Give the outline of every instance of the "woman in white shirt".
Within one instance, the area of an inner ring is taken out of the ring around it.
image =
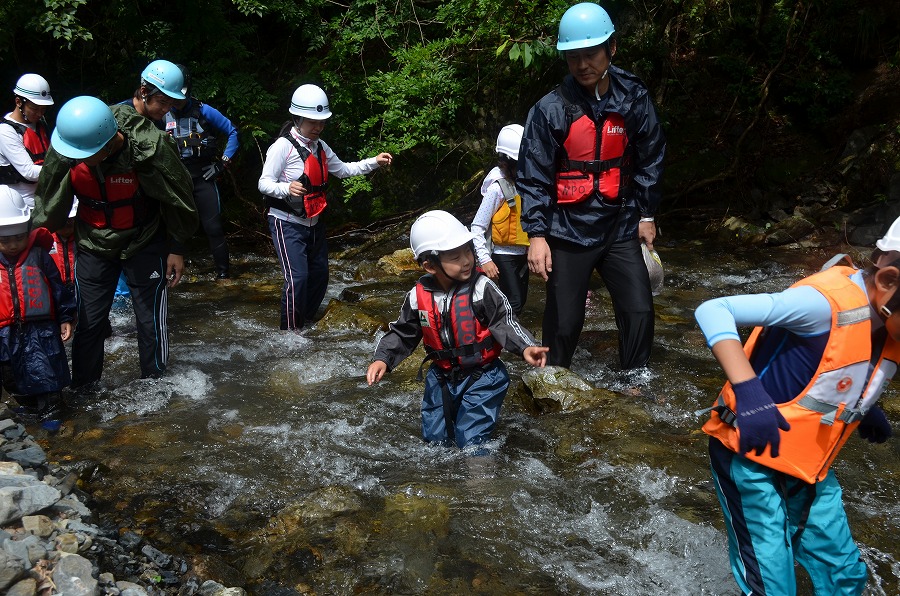
[[[284,278],[281,307],[281,330],[298,330],[313,319],[326,293],[328,281],[328,255],[324,221],[320,215],[326,206],[325,189],[329,174],[342,178],[367,174],[380,167],[391,163],[392,157],[388,152],[356,162],[344,163],[320,137],[327,119],[332,115],[325,92],[316,85],[306,84],[295,89],[289,111],[293,118],[268,150],[258,187],[265,197],[272,240],[281,265]]]

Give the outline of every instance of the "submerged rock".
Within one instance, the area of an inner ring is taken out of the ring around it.
[[[360,330],[370,335],[380,330],[386,330],[387,326],[385,322],[362,309],[356,304],[352,304],[335,299],[331,299],[322,317],[316,324],[316,332],[328,332],[352,330]]]
[[[519,384],[513,394],[528,412],[534,415],[558,412],[568,413],[590,408],[617,398],[617,393],[608,390],[594,387],[568,369],[556,366],[530,369],[523,373]]]

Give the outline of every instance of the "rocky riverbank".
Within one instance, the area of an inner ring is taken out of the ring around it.
[[[49,462],[43,448],[18,420],[9,408],[0,402],[0,592],[12,596],[158,596],[174,594],[181,596],[241,596],[247,594],[242,588],[226,587],[211,579],[201,577],[190,561],[161,552],[140,535],[127,529],[109,526],[101,522],[90,508],[91,496],[78,489],[79,472]]]

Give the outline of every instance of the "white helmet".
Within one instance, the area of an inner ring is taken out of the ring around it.
[[[876,247],[884,252],[895,251],[900,251],[900,218],[897,218],[891,225],[884,237],[877,241],[876,242]]]
[[[648,249],[646,244],[641,243],[641,247],[644,263],[648,270],[650,281],[651,290],[653,295],[657,295],[663,287],[664,277],[664,272],[660,257],[656,251]]]
[[[21,195],[15,190],[3,184],[0,188],[0,236],[10,236],[28,232],[30,217],[30,211]]]
[[[289,111],[291,114],[316,120],[324,120],[330,118],[332,114],[330,110],[328,99],[324,91],[318,86],[311,84],[304,84],[296,89],[293,94]]]
[[[18,96],[28,100],[35,104],[44,106],[53,105],[54,101],[51,95],[49,84],[42,76],[33,73],[29,73],[23,75],[19,78],[13,91]]]
[[[512,124],[503,127],[498,134],[496,146],[496,153],[505,154],[514,160],[518,160],[518,156],[524,130],[523,126],[518,124]]]
[[[448,212],[440,210],[433,210],[425,213],[418,217],[411,227],[410,236],[410,245],[416,259],[431,254],[454,249],[463,246],[472,240],[475,236],[460,221]]]

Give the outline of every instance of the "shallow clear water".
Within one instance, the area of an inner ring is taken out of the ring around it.
[[[170,371],[163,380],[137,381],[136,343],[129,309],[115,311],[101,392],[82,402],[58,435],[46,438],[52,459],[102,463],[84,484],[121,524],[143,533],[154,545],[185,554],[215,553],[244,574],[247,588],[263,595],[278,585],[320,593],[492,594],[729,595],[738,592],[730,576],[721,517],[709,477],[702,420],[694,411],[709,406],[723,379],[693,321],[693,309],[705,298],[742,292],[777,291],[816,269],[831,253],[814,250],[763,252],[737,249],[717,251],[699,242],[680,241],[657,247],[666,265],[666,287],[657,298],[656,346],[650,368],[626,374],[617,371],[616,336],[610,305],[598,278],[589,302],[588,320],[572,369],[594,385],[622,392],[619,403],[576,414],[530,417],[510,390],[491,456],[474,458],[457,451],[423,445],[418,437],[421,384],[414,381],[419,359],[414,356],[376,387],[367,388],[363,376],[380,332],[328,317],[300,335],[277,330],[280,279],[272,256],[238,256],[233,268],[239,276],[226,286],[213,282],[208,262],[197,258],[186,281],[170,295]],[[898,442],[875,446],[853,438],[836,464],[853,530],[873,574],[867,594],[900,594]],[[368,248],[362,256],[334,260],[328,300],[344,295],[362,299],[350,306],[385,323],[395,318],[403,296],[418,274],[372,276],[372,263],[400,245]],[[542,306],[542,283],[534,277],[523,322],[538,333]],[[518,358],[506,355],[514,385],[526,367]],[[801,577],[801,593],[809,593],[808,582]]]

